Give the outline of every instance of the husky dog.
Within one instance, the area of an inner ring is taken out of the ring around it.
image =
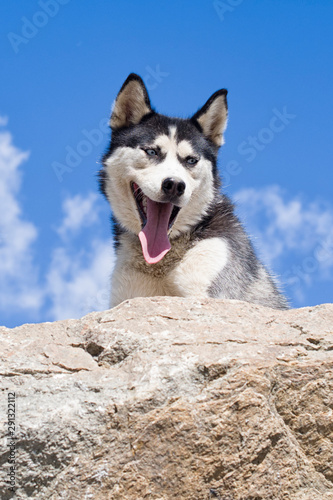
[[[223,144],[223,135],[227,120],[227,89],[217,90],[190,119],[171,118],[155,112],[142,79],[137,74],[130,74],[124,83],[114,103],[110,121],[112,132],[110,145],[103,158],[103,167],[100,173],[100,187],[112,207],[117,261],[112,277],[111,306],[115,306],[124,300],[140,296],[174,296],[204,298],[209,297],[243,300],[279,309],[287,309],[287,302],[279,292],[272,278],[257,257],[228,197],[220,193],[220,179],[217,168],[217,156],[219,147]]]

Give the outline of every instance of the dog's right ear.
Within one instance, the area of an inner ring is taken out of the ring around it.
[[[112,110],[110,121],[110,125],[113,130],[138,124],[145,115],[152,112],[152,110],[147,90],[141,77],[136,74],[131,73],[126,80],[118,94]]]

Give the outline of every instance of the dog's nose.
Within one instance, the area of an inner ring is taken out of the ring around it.
[[[179,179],[175,178],[167,178],[163,180],[162,185],[162,189],[164,193],[171,197],[177,196],[181,196],[184,193],[186,186],[185,182]]]

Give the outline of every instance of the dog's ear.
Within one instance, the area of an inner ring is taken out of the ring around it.
[[[193,116],[191,120],[195,123],[198,123],[204,135],[214,143],[218,147],[223,144],[223,133],[226,127],[228,114],[227,97],[227,89],[221,89],[214,93],[208,100],[203,107],[198,110]]]
[[[110,120],[110,125],[113,130],[132,125],[138,124],[144,116],[152,111],[147,90],[141,77],[133,73],[131,73],[124,83],[114,103]]]

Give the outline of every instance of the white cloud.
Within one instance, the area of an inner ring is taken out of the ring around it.
[[[254,243],[258,242],[259,253],[264,261],[272,268],[279,262],[289,260],[284,275],[287,284],[297,284],[298,288],[294,287],[295,294],[299,298],[303,296],[302,288],[304,284],[310,285],[314,276],[320,279],[328,279],[333,269],[333,207],[327,203],[318,201],[306,202],[300,197],[288,198],[286,193],[278,186],[269,186],[258,190],[252,189],[244,189],[237,192],[234,197],[240,209],[241,218],[246,221],[247,228],[254,237]]]
[[[37,284],[38,270],[33,261],[33,245],[37,237],[37,230],[34,224],[25,219],[18,197],[21,186],[21,165],[29,156],[29,152],[23,152],[13,145],[12,136],[8,131],[0,132],[0,264],[0,297],[3,310],[7,312],[19,309],[38,310],[42,301],[42,293]],[[7,119],[0,117],[0,125],[6,125]]]
[[[13,145],[12,135],[7,131],[0,131],[0,305],[0,312],[8,314],[25,313],[28,319],[33,315],[38,322],[38,317],[54,320],[81,316],[93,310],[105,309],[109,307],[110,276],[114,259],[112,239],[104,240],[96,236],[95,228],[98,226],[102,204],[98,199],[97,193],[90,192],[86,196],[78,195],[66,198],[63,204],[64,219],[56,230],[62,239],[62,244],[52,251],[50,264],[45,272],[45,277],[40,277],[36,259],[35,245],[39,243],[36,225],[25,218],[20,200],[22,169],[22,163],[29,158],[29,152],[24,152]],[[92,228],[83,246],[79,247],[75,237],[87,229]],[[0,125],[7,125],[7,119],[0,117]]]
[[[257,190],[251,188],[238,191],[234,197],[244,213],[250,228],[258,234],[265,236],[263,243],[266,248],[266,255],[269,261],[281,255],[283,251],[288,250],[308,251],[316,244],[325,239],[331,233],[333,222],[333,208],[326,204],[318,202],[305,203],[299,196],[288,200],[287,196],[279,186],[270,186]],[[266,221],[265,227],[260,230],[258,226],[258,218],[264,216]]]
[[[0,126],[6,126],[8,123],[8,117],[4,116],[0,116]]]
[[[111,239],[106,241],[100,240],[93,241],[88,250],[83,250],[79,253],[75,255],[65,247],[56,248],[53,253],[51,265],[47,277],[47,289],[52,305],[50,309],[50,313],[53,320],[69,318],[78,318],[94,310],[103,310],[109,308],[110,282],[110,277],[113,265],[114,257],[112,243]]]
[[[57,230],[58,234],[64,239],[72,236],[78,233],[83,227],[87,227],[97,222],[99,217],[100,207],[97,202],[99,198],[97,193],[91,192],[86,197],[79,195],[72,197],[67,197],[63,203],[63,210],[65,214],[62,224]]]
[[[101,239],[95,236],[102,208],[100,197],[94,191],[84,195],[67,196],[62,205],[64,215],[61,224],[56,230],[63,240],[63,244],[53,250],[51,262],[46,279],[46,293],[51,302],[49,314],[53,320],[68,318],[77,318],[94,310],[103,310],[109,308],[110,284],[110,277],[114,261],[114,252],[111,238],[106,240]],[[78,244],[73,244],[75,236],[85,234],[85,245],[78,250]],[[93,231],[88,231],[90,226]],[[94,236],[91,239],[91,232]]]

